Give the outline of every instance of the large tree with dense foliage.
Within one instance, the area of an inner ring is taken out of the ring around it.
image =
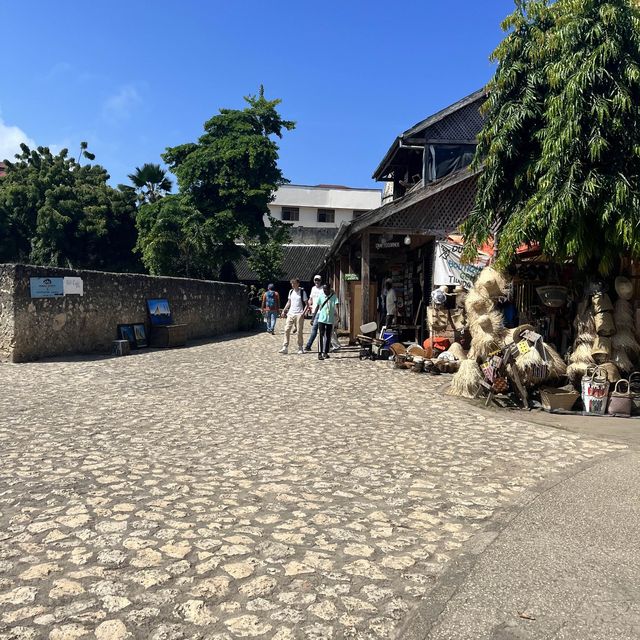
[[[197,273],[202,276],[216,277],[224,265],[238,259],[246,250],[237,243],[269,242],[263,216],[268,215],[268,204],[278,186],[286,182],[278,166],[278,147],[273,137],[282,137],[283,130],[293,130],[294,122],[283,120],[276,108],[281,100],[266,100],[262,86],[258,96],[246,96],[247,107],[241,110],[223,109],[204,124],[204,133],[198,141],[167,149],[163,157],[177,178],[180,194],[168,204],[166,200],[146,205],[139,222],[140,236],[138,243],[145,264],[152,273],[185,274],[198,264]],[[172,256],[156,255],[176,246],[176,242],[189,245],[189,250]],[[173,240],[168,244],[166,224],[169,208]],[[189,268],[182,259],[189,255]],[[193,233],[198,240],[189,240]]]
[[[632,0],[517,0],[515,13],[503,25],[509,34],[493,55],[499,66],[489,88],[485,127],[481,134],[477,158],[484,166],[474,211],[463,226],[469,256],[492,235],[497,235],[498,265],[508,265],[520,243],[538,241],[543,252],[557,259],[574,259],[579,266],[610,273],[621,253],[640,256],[640,14]]]
[[[115,270],[130,270],[140,265],[133,253],[136,235],[134,216],[135,204],[133,196],[112,188],[106,183],[110,176],[102,166],[94,164],[80,164],[81,158],[93,159],[93,154],[87,151],[87,144],[83,143],[78,161],[70,157],[66,148],[55,155],[45,146],[32,150],[23,143],[14,161],[6,161],[6,174],[0,181],[0,261],[18,261],[50,266]]]

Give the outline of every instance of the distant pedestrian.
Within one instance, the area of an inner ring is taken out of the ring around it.
[[[298,354],[303,354],[303,337],[304,315],[308,300],[308,296],[301,287],[298,278],[290,280],[292,289],[288,292],[288,299],[281,316],[286,318],[284,343],[279,352],[287,355],[291,333],[295,325],[297,332]]]
[[[389,327],[395,324],[395,322],[397,311],[397,295],[391,279],[387,279],[385,283],[385,293],[386,291],[385,300],[386,312],[385,325]]]
[[[329,358],[329,352],[333,327],[337,320],[338,315],[337,310],[338,300],[334,291],[326,283],[323,288],[323,294],[318,298],[317,305],[318,305],[316,313],[318,318],[319,341],[318,348],[318,358],[321,360]]]
[[[316,275],[314,278],[314,285],[310,291],[308,304],[307,306],[311,313],[312,318],[311,323],[311,331],[305,347],[305,351],[311,351],[313,343],[315,340],[318,332],[317,301],[322,294],[323,294],[322,279],[320,275]]]
[[[262,297],[261,309],[266,321],[267,328],[267,332],[273,335],[275,330],[277,317],[280,311],[280,301],[278,292],[274,290],[274,285],[270,283]]]

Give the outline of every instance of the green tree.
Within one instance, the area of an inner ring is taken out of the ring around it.
[[[250,267],[257,275],[260,282],[274,282],[281,279],[284,274],[283,268],[284,250],[283,245],[290,241],[289,225],[278,220],[270,218],[271,225],[266,231],[265,237],[255,239],[247,241],[247,259]]]
[[[110,187],[107,183],[109,175],[101,165],[81,165],[69,155],[65,148],[55,156],[46,146],[32,150],[23,144],[14,162],[6,161],[6,176],[0,180],[0,258],[4,260],[28,262],[41,265],[118,270],[130,270],[140,268],[133,252],[136,234],[134,219],[135,205],[131,196]]]
[[[281,100],[266,100],[262,86],[258,96],[246,96],[247,106],[241,110],[223,109],[204,124],[204,133],[197,142],[167,149],[163,157],[177,178],[181,194],[170,204],[174,221],[173,234],[178,226],[181,233],[194,233],[199,240],[192,245],[193,251],[203,248],[203,255],[189,254],[199,273],[218,274],[223,266],[238,259],[244,252],[238,241],[248,244],[268,240],[263,218],[268,212],[268,204],[278,186],[286,182],[278,166],[278,147],[273,137],[282,137],[283,130],[292,130],[295,124],[282,118],[276,109]],[[165,230],[157,221],[163,219],[161,202],[155,202],[152,210],[147,209],[145,215],[154,218],[156,223],[142,229],[138,244],[145,266],[154,270],[171,268],[174,274],[186,272],[186,266],[176,264],[175,256],[166,258],[155,254],[167,250],[168,245],[158,239],[155,234]],[[190,225],[179,223],[177,219],[181,215],[190,219]],[[195,210],[201,216],[195,219],[189,212]]]
[[[152,275],[169,275],[187,277],[211,278],[217,274],[212,269],[207,257],[213,249],[212,242],[211,222],[189,202],[188,198],[175,195],[171,195],[140,207],[137,216],[138,239],[136,250],[141,254],[143,263]]]
[[[172,184],[171,180],[167,177],[166,172],[161,168],[159,164],[146,163],[141,167],[136,167],[135,172],[127,176],[131,181],[133,186],[127,185],[118,185],[121,190],[133,189],[137,195],[140,204],[153,203],[171,192]]]
[[[478,151],[485,168],[479,187],[475,210],[462,228],[472,252],[494,232],[498,235],[498,265],[508,265],[521,242],[538,241],[543,252],[557,259],[571,259],[584,268],[610,273],[621,253],[640,256],[640,15],[631,0],[558,0],[554,2],[521,0],[504,26],[512,31],[494,54],[499,66],[490,88],[487,116]]]

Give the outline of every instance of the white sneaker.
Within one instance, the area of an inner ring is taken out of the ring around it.
[[[279,351],[278,353],[283,354],[287,354],[288,352],[288,348],[286,347],[282,347]]]
[[[297,354],[304,354],[304,350],[302,349],[298,349]]]

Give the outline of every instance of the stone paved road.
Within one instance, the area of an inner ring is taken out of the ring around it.
[[[513,420],[508,416],[477,415],[473,409],[437,393],[443,379],[392,370],[387,363],[361,362],[343,355],[321,363],[312,355],[278,356],[279,338],[263,334],[168,351],[141,352],[127,358],[57,361],[0,367],[0,638],[203,640],[266,639],[389,638],[428,593],[448,561],[500,506],[515,498],[522,489],[573,465],[620,447]]]

